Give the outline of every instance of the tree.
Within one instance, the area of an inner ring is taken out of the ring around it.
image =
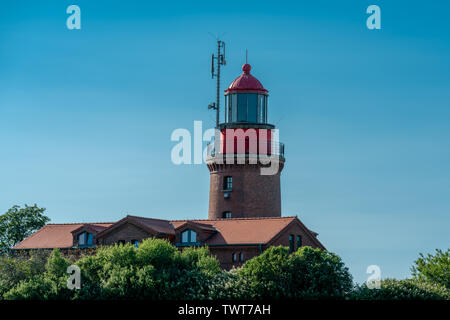
[[[250,292],[250,298],[258,299],[271,298],[282,299],[286,298],[297,299],[342,298],[352,289],[352,278],[347,268],[339,257],[333,253],[319,249],[315,249],[306,246],[301,248],[294,253],[289,254],[289,248],[280,246],[269,248],[261,255],[246,262],[239,272],[241,279],[247,281]]]
[[[45,225],[50,219],[44,215],[45,208],[39,208],[37,205],[29,206],[25,204],[25,208],[21,208],[17,205],[12,207],[4,214],[0,216],[0,255],[8,254],[13,246],[17,244]]]
[[[430,253],[425,256],[420,252],[419,257],[415,262],[411,269],[413,277],[416,279],[425,281],[437,284],[444,286],[448,289],[450,289],[450,249],[447,249],[445,252],[437,248],[435,255],[430,254]]]

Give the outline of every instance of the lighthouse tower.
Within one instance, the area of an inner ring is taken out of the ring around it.
[[[231,83],[225,93],[224,122],[218,124],[215,141],[208,146],[207,165],[210,172],[209,219],[245,218],[254,217],[281,217],[281,209],[280,175],[284,165],[284,145],[279,142],[277,132],[274,125],[268,123],[268,92],[259,81],[251,73],[251,67],[248,63],[242,66],[243,73]]]

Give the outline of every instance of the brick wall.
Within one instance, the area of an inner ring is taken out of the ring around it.
[[[104,245],[110,245],[118,243],[119,240],[123,240],[127,243],[133,241],[131,240],[136,240],[140,241],[147,238],[153,237],[157,237],[157,234],[153,234],[145,230],[130,223],[125,223],[113,231],[105,235],[98,239],[98,243]]]
[[[222,218],[223,212],[230,211],[232,214],[232,218],[249,217],[281,217],[281,211],[280,171],[274,175],[261,175],[260,169],[260,165],[241,164],[243,165],[234,164],[236,165],[219,165],[211,166],[210,181],[209,208],[208,218],[213,219]],[[228,176],[232,176],[232,189],[229,193],[229,198],[224,198],[224,179]]]

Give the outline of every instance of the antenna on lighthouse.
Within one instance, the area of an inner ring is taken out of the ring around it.
[[[226,66],[225,53],[225,44],[226,43],[217,38],[217,57],[212,53],[211,62],[211,71],[212,79],[217,78],[217,93],[216,102],[212,102],[212,103],[208,105],[208,109],[212,109],[216,110],[216,126],[219,127],[220,94],[220,65]]]

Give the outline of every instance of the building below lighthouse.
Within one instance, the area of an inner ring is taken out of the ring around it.
[[[281,216],[281,175],[285,162],[284,145],[278,141],[278,136],[275,125],[269,123],[268,91],[251,73],[251,66],[246,64],[242,67],[243,73],[231,83],[225,93],[224,121],[218,124],[215,140],[208,147],[207,164],[210,174],[210,186],[208,219],[180,220],[168,220],[134,216],[129,215],[115,222],[48,224],[12,248],[15,253],[25,252],[35,249],[47,250],[59,248],[63,254],[79,256],[92,253],[100,246],[131,243],[136,246],[145,238],[159,238],[166,239],[181,250],[193,246],[208,246],[212,255],[215,255],[224,269],[241,266],[246,261],[258,255],[271,246],[286,245],[292,252],[303,246],[326,249],[317,238],[318,234],[307,228],[297,216]]]

